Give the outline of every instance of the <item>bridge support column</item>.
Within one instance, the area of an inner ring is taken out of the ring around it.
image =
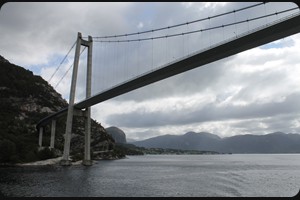
[[[88,166],[92,165],[91,154],[90,144],[91,138],[91,119],[90,114],[91,114],[90,110],[90,106],[85,112],[85,144],[84,159],[82,163],[84,165]]]
[[[42,143],[43,131],[43,127],[40,127],[39,130],[39,147],[42,147]]]
[[[54,149],[52,148],[54,148],[55,134],[56,125],[56,121],[54,118],[52,121],[51,129],[51,133],[50,148]]]
[[[75,95],[76,85],[78,69],[80,52],[81,42],[81,37],[82,39],[81,33],[78,33],[77,42],[76,46],[74,62],[73,69],[72,79],[70,93],[68,109],[66,126],[65,137],[64,150],[63,157],[60,163],[61,165],[66,166],[67,166],[71,165],[71,161],[69,159],[70,147],[72,128],[73,114]]]
[[[74,105],[76,85],[78,69],[79,62],[80,50],[81,45],[88,47],[87,73],[86,96],[88,99],[91,95],[91,87],[92,65],[92,38],[90,35],[88,41],[82,39],[81,33],[78,33],[76,48],[74,61],[72,79],[70,93],[68,110],[67,117],[65,137],[64,150],[63,157],[60,164],[66,166],[71,165],[71,161],[69,159],[72,128],[72,124],[74,113]],[[83,164],[86,165],[92,165],[90,150],[91,126],[91,112],[90,107],[87,107],[84,114],[85,118],[85,150]]]
[[[92,165],[91,154],[90,144],[91,138],[91,108],[89,107],[87,107],[85,113],[85,146],[84,159],[82,163],[84,165],[88,166]],[[92,68],[92,38],[90,35],[88,38],[88,52],[87,69],[86,88],[86,98],[92,97],[91,96],[91,88]]]

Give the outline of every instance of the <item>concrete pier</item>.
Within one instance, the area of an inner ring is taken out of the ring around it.
[[[42,143],[43,131],[43,127],[40,127],[39,130],[39,147],[42,147]]]
[[[51,129],[51,133],[50,148],[53,149],[54,148],[55,136],[56,122],[56,121],[54,118],[52,121]]]

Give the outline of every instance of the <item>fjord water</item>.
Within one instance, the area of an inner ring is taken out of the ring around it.
[[[182,196],[205,197],[294,197],[299,191],[300,187],[300,154],[223,154],[221,155],[161,155],[129,156],[125,159],[115,160],[103,160],[97,161],[93,166],[87,167],[80,165],[75,165],[68,167],[56,166],[40,166],[10,167],[0,168],[0,187],[1,195],[7,196],[24,197],[86,197],[178,197]]]

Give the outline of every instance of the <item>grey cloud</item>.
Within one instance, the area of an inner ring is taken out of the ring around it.
[[[71,47],[77,36],[77,32],[82,32],[84,37],[90,34],[108,34],[108,31],[115,32],[126,29],[125,19],[121,17],[123,13],[119,8],[123,3],[106,3],[105,8],[101,2],[95,3],[63,2],[9,2],[2,7],[0,20],[1,28],[0,32],[2,36],[0,40],[3,48],[1,54],[6,57],[11,58],[11,61],[16,60],[19,64],[24,65],[25,58],[37,56],[43,52],[48,58],[55,53],[66,54],[66,48]],[[23,55],[23,62],[20,57],[20,51]],[[45,64],[41,61],[34,64]],[[28,63],[29,65],[34,63]],[[111,20],[106,20],[108,18]]]
[[[228,72],[226,71],[226,67],[222,64],[233,57],[230,57],[198,68],[188,71],[182,74],[177,75],[160,81],[136,90],[132,91],[128,93],[115,98],[114,100],[119,101],[127,101],[132,100],[138,102],[145,100],[157,99],[166,97],[179,96],[184,96],[191,95],[196,93],[200,93],[209,88],[214,88]]]
[[[298,119],[300,118],[300,114],[290,113],[286,114],[279,115],[275,117],[271,117],[259,118],[247,120],[239,120],[238,122],[232,123],[231,122],[231,126],[233,129],[237,129],[241,130],[241,133],[245,132],[253,134],[261,134],[279,131],[287,133],[294,132],[299,133],[300,131],[300,127],[296,128],[293,130],[291,130],[292,122],[293,120]],[[260,127],[260,123],[262,123],[268,127]]]
[[[260,94],[264,94],[264,92],[274,91],[276,93],[277,91],[280,95],[280,93],[276,90],[280,88],[280,92],[286,92],[288,91],[293,92],[294,88],[288,88],[285,84],[289,83],[288,81],[287,74],[283,71],[264,70],[266,71],[245,75],[241,75],[235,79],[235,84],[238,85],[239,83],[244,86],[232,99],[233,101],[236,100],[241,100],[252,101],[257,99],[257,98]],[[279,96],[274,96],[275,99]]]
[[[219,121],[233,119],[251,119],[267,117],[275,117],[284,114],[296,113],[300,111],[298,103],[300,99],[300,93],[296,93],[286,97],[285,101],[281,102],[271,102],[262,104],[256,103],[245,106],[233,106],[233,105],[222,107],[218,107],[213,103],[208,104],[202,108],[198,110],[194,108],[195,110],[191,112],[184,110],[174,112],[173,110],[168,113],[160,111],[150,112],[141,109],[134,112],[121,114],[110,115],[107,120],[110,124],[119,124],[120,126],[131,127],[152,127],[168,125],[181,125],[204,122],[211,121]]]

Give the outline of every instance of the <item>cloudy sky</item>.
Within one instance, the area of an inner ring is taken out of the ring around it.
[[[242,134],[265,134],[278,131],[289,133],[300,133],[300,58],[299,54],[300,44],[300,33],[238,54],[163,80],[93,106],[91,116],[105,127],[116,126],[124,130],[128,138],[139,140],[165,134],[183,134],[189,131],[208,132],[224,137]],[[73,45],[79,31],[86,38],[89,34],[94,38],[92,94],[96,94],[106,88],[143,72],[154,68],[181,56],[185,56],[194,51],[248,30],[262,23],[269,23],[281,16],[264,19],[260,22],[253,22],[213,32],[203,32],[204,40],[199,40],[200,35],[186,35],[176,39],[172,38],[145,43],[144,48],[142,43],[118,44],[100,43],[93,37],[130,33],[154,29],[192,21],[251,5],[257,3],[202,3],[166,3],[158,2],[152,3],[130,2],[67,3],[53,2],[9,2],[2,6],[0,12],[0,54],[11,62],[30,70],[48,81]],[[49,82],[68,102],[71,78],[71,70],[57,86],[57,83],[73,63],[74,47],[67,58]],[[236,21],[295,7],[293,3],[271,3],[266,6],[229,16]],[[187,25],[177,29],[148,34],[140,37],[152,37],[168,34],[186,32],[223,24],[230,19],[221,18],[192,25]],[[85,76],[85,68],[80,66],[76,97],[77,102],[84,98]],[[122,74],[119,69],[112,66],[123,63]],[[84,66],[86,51],[83,51],[81,65]],[[146,67],[139,64],[148,63]]]

